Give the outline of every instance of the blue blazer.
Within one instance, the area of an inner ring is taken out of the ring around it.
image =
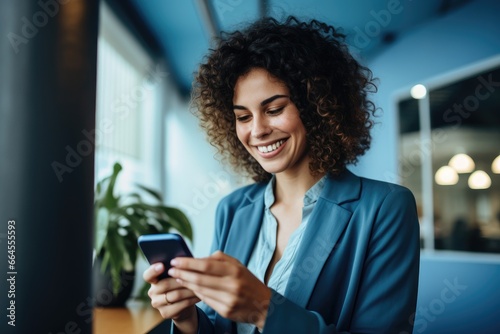
[[[414,197],[408,189],[397,185],[358,177],[346,170],[339,176],[329,176],[315,207],[298,250],[298,256],[283,296],[273,291],[263,333],[412,333],[415,314],[419,269],[419,227]],[[220,250],[247,265],[254,248],[263,219],[265,184],[261,183],[240,188],[220,201],[216,214],[216,228],[212,251]],[[218,315],[204,303],[198,310],[200,328],[199,333],[236,333],[235,323]]]

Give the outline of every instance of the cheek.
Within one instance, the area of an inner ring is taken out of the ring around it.
[[[281,122],[280,126],[288,132],[292,133],[301,134],[305,134],[305,128],[300,118],[297,113],[297,115],[291,115],[291,116],[281,120]]]
[[[301,123],[300,126],[300,131],[304,138],[306,137],[306,134],[307,132],[304,125]]]
[[[244,129],[240,124],[240,127],[237,123],[236,128],[236,133],[237,137],[241,143],[245,144],[245,133]]]
[[[296,134],[301,144],[306,145],[306,130],[299,116],[293,120],[292,119],[289,124],[290,128],[290,131]]]

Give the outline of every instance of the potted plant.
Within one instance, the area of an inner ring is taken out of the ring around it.
[[[135,266],[139,250],[137,242],[138,237],[145,234],[166,233],[173,229],[192,241],[192,230],[190,222],[181,210],[164,205],[162,197],[157,191],[138,184],[138,191],[123,195],[115,193],[116,180],[122,168],[119,163],[115,163],[112,174],[98,182],[96,188],[94,208],[95,212],[95,251],[96,257],[94,265],[94,296],[97,306],[122,306],[131,294],[135,273]],[[144,200],[144,194],[155,200],[153,204]],[[140,297],[145,295],[147,288],[146,283],[141,290]]]

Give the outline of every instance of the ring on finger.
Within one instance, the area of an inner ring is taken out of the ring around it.
[[[168,300],[167,293],[169,292],[167,292],[164,294],[165,300],[167,304],[168,305],[173,304]]]

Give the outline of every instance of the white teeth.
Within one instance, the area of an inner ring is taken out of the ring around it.
[[[271,152],[279,148],[284,142],[284,140],[280,140],[271,145],[265,146],[258,146],[258,150],[261,152],[266,153]]]

